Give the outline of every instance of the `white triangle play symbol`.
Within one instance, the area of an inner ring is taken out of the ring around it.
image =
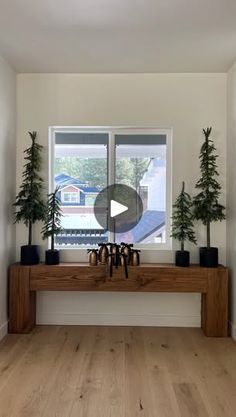
[[[110,216],[113,217],[114,217],[128,210],[128,207],[114,200],[110,200]]]

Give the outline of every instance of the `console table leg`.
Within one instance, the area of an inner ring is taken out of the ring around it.
[[[10,268],[9,285],[9,333],[28,333],[34,328],[36,319],[36,293],[30,291],[30,267],[26,266],[14,266]]]
[[[213,337],[228,337],[228,271],[225,269],[209,269],[208,274],[207,289],[207,293],[202,295],[202,308],[201,312],[202,328],[206,336]]]

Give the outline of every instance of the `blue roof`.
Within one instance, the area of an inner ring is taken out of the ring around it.
[[[165,223],[165,217],[166,213],[162,211],[148,210],[146,210],[140,220],[138,224],[134,227],[132,231],[134,239],[135,242],[138,243],[142,241],[147,237],[153,233],[159,230]]]
[[[146,210],[140,220],[138,224],[129,232],[132,236],[132,241],[136,243],[140,243],[141,242],[146,238],[155,232],[157,232],[160,228],[164,226],[165,222],[166,213],[163,211],[150,210]],[[122,239],[122,234],[119,234],[119,241],[123,240]],[[125,237],[125,232],[124,234],[124,239]]]
[[[91,192],[97,193],[99,192],[98,188],[94,187],[80,186],[79,188],[85,192],[88,192],[93,193]]]
[[[71,185],[75,186],[81,189],[82,191],[90,193],[95,192],[93,193],[98,193],[99,191],[99,189],[95,187],[91,187],[87,184],[86,183],[74,178],[69,176],[70,175],[64,174],[63,173],[55,176],[55,182],[57,186],[64,187]]]
[[[70,175],[64,174],[59,174],[55,176],[55,179],[56,185],[62,186],[71,185],[86,185],[86,183],[74,178],[69,176]]]

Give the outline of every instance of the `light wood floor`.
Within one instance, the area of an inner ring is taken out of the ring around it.
[[[230,339],[216,339],[204,337],[200,329],[154,328],[103,327],[49,326],[41,326],[29,335],[8,335],[0,344],[0,417],[7,417],[123,417],[236,417],[236,344]]]

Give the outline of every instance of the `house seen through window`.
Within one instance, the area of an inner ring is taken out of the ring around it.
[[[170,193],[170,134],[169,130],[147,129],[126,129],[109,128],[103,129],[83,128],[52,128],[51,142],[53,159],[51,163],[51,188],[59,186],[58,196],[61,203],[63,232],[55,238],[58,247],[89,247],[100,242],[116,241],[118,243],[122,241],[131,242],[141,246],[147,246],[154,245],[165,246],[169,241]],[[98,223],[94,214],[94,204],[98,193],[108,185],[117,183],[127,185],[137,191],[143,202],[143,214],[137,225],[126,233],[112,233]]]
[[[66,189],[67,191],[62,191],[61,194],[61,201],[64,203],[74,203],[78,204],[79,202],[79,190],[75,191],[69,191],[68,192],[69,187],[66,187]]]

